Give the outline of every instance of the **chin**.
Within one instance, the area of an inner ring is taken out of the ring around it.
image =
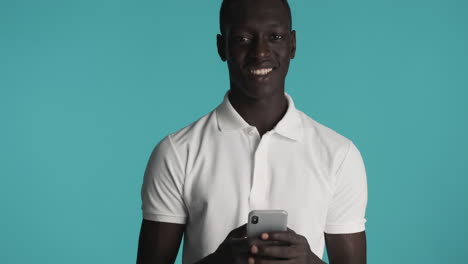
[[[274,89],[273,87],[267,86],[243,86],[247,88],[241,90],[241,94],[242,93],[246,96],[253,99],[262,99],[270,97],[278,93],[284,93],[278,89]]]
[[[236,90],[234,92],[240,96],[256,100],[259,100],[271,97],[279,94],[284,95],[284,88],[280,85],[277,84],[280,83],[274,80],[262,81],[258,81],[249,79],[245,79],[238,82],[231,83],[231,88]]]

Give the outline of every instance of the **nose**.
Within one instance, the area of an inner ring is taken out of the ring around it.
[[[270,48],[267,42],[267,41],[262,38],[256,38],[252,46],[251,51],[251,57],[258,58],[260,58],[269,57],[271,52]]]

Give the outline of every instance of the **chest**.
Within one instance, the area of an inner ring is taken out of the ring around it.
[[[211,145],[210,149],[199,149],[196,153],[196,157],[192,157],[189,165],[184,188],[184,195],[190,212],[194,215],[201,215],[216,211],[221,212],[231,211],[238,215],[246,216],[250,210],[259,209],[284,209],[291,213],[291,217],[299,215],[300,210],[313,211],[317,214],[324,214],[330,197],[330,169],[321,157],[302,144],[272,138],[256,142],[253,140],[239,139]]]

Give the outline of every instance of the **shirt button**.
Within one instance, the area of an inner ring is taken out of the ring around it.
[[[248,134],[252,136],[255,135],[255,128],[251,128],[248,130]]]

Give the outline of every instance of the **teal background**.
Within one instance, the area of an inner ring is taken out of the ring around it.
[[[220,1],[194,1],[102,0],[62,1],[0,0],[0,263],[135,263],[141,217],[140,189],[145,166],[152,149],[164,136],[185,126],[215,108],[221,101],[228,87],[227,67],[218,59],[215,47],[215,36],[218,32],[218,12]],[[368,263],[462,263],[468,256],[467,208],[468,130],[468,1],[447,0],[325,1],[291,0],[294,27],[297,31],[298,50],[288,75],[287,90],[294,98],[298,108],[317,120],[353,140],[362,152],[368,172],[369,198],[367,213]]]

